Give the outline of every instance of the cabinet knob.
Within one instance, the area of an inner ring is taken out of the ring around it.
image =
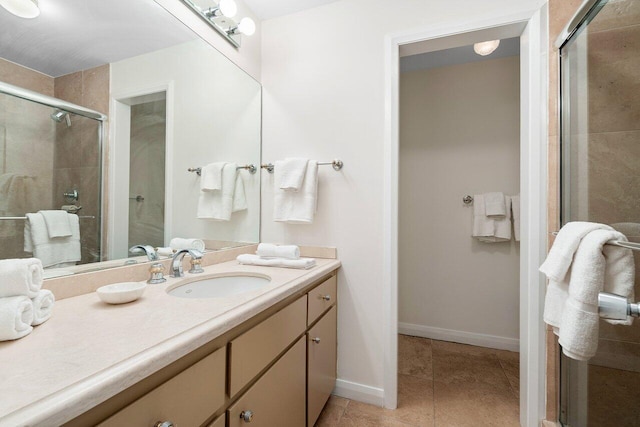
[[[253,417],[253,412],[250,410],[246,410],[248,411],[242,411],[241,415],[240,413],[240,418],[247,423],[253,422],[252,421]]]
[[[331,300],[331,296],[329,295],[323,295],[325,296],[321,296],[321,299],[325,301],[329,301]]]
[[[155,426],[153,427],[177,427],[173,422],[169,421],[159,421],[153,425]]]
[[[318,337],[314,337],[316,338],[312,338],[312,340],[313,342],[318,344],[319,342],[320,344],[321,339]]]

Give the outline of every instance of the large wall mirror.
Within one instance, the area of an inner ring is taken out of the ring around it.
[[[152,0],[78,0],[40,1],[40,17],[23,20],[0,7],[0,238],[0,259],[27,257],[39,253],[50,277],[143,261],[147,258],[130,252],[132,245],[168,246],[175,237],[202,239],[210,250],[258,242],[259,238],[260,207],[261,85]],[[190,170],[213,164],[216,186],[203,193],[200,175]],[[64,211],[75,215],[68,225],[60,215]],[[56,211],[42,215],[41,221],[38,211]],[[257,174],[247,165],[256,165]]]

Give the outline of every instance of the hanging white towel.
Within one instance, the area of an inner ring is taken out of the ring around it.
[[[27,258],[25,259],[12,259],[0,260],[0,298],[16,296],[25,296],[32,298],[36,296],[42,287],[43,281],[43,269],[41,260],[34,258]]]
[[[213,191],[222,189],[222,175],[223,169],[226,163],[224,162],[215,162],[217,163],[212,163],[205,166],[201,168],[200,191]]]
[[[507,207],[505,201],[505,195],[500,192],[492,192],[484,194],[485,214],[490,217],[503,217],[507,215]]]
[[[277,185],[274,191],[274,220],[278,222],[284,222],[294,224],[309,224],[313,223],[317,205],[318,168],[317,161],[310,160],[307,165],[306,171],[303,183],[299,192],[281,190]],[[275,183],[280,182],[279,177],[279,165],[282,162],[276,162],[275,169]]]
[[[33,307],[33,317],[32,326],[36,326],[41,324],[48,320],[51,317],[55,300],[54,294],[48,290],[44,289],[39,291],[37,295],[32,299]]]
[[[514,235],[515,241],[520,241],[520,195],[511,196],[511,207],[513,222]]]
[[[278,166],[279,172],[276,178],[277,184],[280,189],[287,191],[299,191],[301,188],[304,180],[309,159],[299,158],[286,158],[285,160],[280,162]]]
[[[43,267],[63,267],[75,265],[81,258],[80,232],[78,215],[72,214],[68,214],[72,235],[68,237],[49,238],[47,229],[44,218],[40,213],[28,213],[25,223],[24,234],[24,248],[25,252],[33,253],[33,256],[41,260]]]
[[[503,217],[490,217],[486,215],[486,208],[485,199],[486,195],[480,194],[474,196],[474,206],[473,227],[472,236],[485,243],[490,243],[505,242],[511,240],[511,222],[510,207],[511,199],[507,196],[503,196],[505,206],[509,206]]]
[[[16,296],[14,297],[0,298],[0,341],[19,339],[31,333],[33,329],[31,325],[33,320],[33,303],[27,296]]]
[[[263,258],[258,255],[250,254],[242,254],[237,257],[237,261],[241,264],[271,267],[293,268],[300,269],[308,269],[313,267],[316,263],[315,259],[311,258],[288,259],[282,258]]]
[[[41,210],[37,212],[43,216],[47,228],[48,236],[51,239],[59,237],[70,237],[72,233],[69,216],[70,214],[63,210]]]
[[[201,219],[206,219],[222,221],[229,221],[233,212],[246,209],[246,197],[244,193],[244,186],[242,181],[237,172],[237,164],[233,163],[226,163],[223,168],[222,177],[222,189],[217,191],[201,191],[199,197],[197,217]]]

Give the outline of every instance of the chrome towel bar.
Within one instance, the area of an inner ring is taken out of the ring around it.
[[[242,169],[248,170],[251,174],[255,174],[257,171],[257,167],[253,164],[246,164],[248,165],[239,166],[236,168],[237,170]],[[199,176],[201,176],[202,169],[201,167],[197,167],[195,168],[188,168],[187,171],[190,172],[194,172]]]
[[[343,168],[344,164],[342,160],[336,159],[332,160],[334,161],[328,162],[318,162],[317,164],[320,166],[327,165],[331,165],[335,171],[339,171]],[[262,164],[260,168],[265,169],[270,173],[274,173],[275,166],[272,162],[267,164]]]
[[[619,320],[626,320],[627,316],[635,317],[636,318],[640,317],[640,303],[635,303],[631,302],[626,298],[622,296],[610,293],[600,292],[598,296],[598,310],[599,316],[606,319]]]
[[[0,220],[26,220],[27,218],[26,216],[22,217],[20,216],[17,216],[13,217],[0,217]],[[97,217],[93,216],[78,216],[80,220],[81,219],[94,219]]]
[[[636,251],[640,251],[640,243],[629,242],[621,241],[610,241],[612,242],[607,242],[607,244],[626,248],[632,250]],[[556,237],[558,233],[557,231],[549,233]]]

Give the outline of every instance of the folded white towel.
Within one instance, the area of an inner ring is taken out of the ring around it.
[[[501,192],[492,192],[484,194],[485,213],[487,216],[494,217],[494,216],[501,217],[505,216],[507,213],[507,208],[505,202],[505,195]]]
[[[184,249],[195,249],[201,252],[205,252],[205,244],[203,240],[194,238],[173,238],[170,242],[170,248],[177,251]]]
[[[16,296],[14,297],[0,298],[0,341],[19,339],[31,333],[33,329],[31,325],[33,320],[33,303],[27,296]]]
[[[48,320],[51,317],[55,300],[54,294],[48,290],[44,289],[39,291],[36,297],[32,298],[33,308],[33,317],[32,326],[36,326],[41,324]]]
[[[308,162],[304,180],[300,191],[285,191],[277,187],[274,190],[274,220],[278,222],[285,222],[295,224],[309,224],[313,223],[317,205],[318,166],[316,161],[312,160]],[[276,162],[275,169],[275,182],[279,182],[279,166],[281,162]]]
[[[503,217],[490,217],[486,215],[485,196],[481,194],[474,195],[474,206],[473,227],[472,236],[483,242],[488,243],[504,242],[511,240],[511,220],[510,207],[511,199],[507,196],[503,196],[505,206],[509,206]]]
[[[0,297],[25,296],[32,298],[36,296],[42,287],[43,281],[43,271],[42,262],[36,258],[28,258],[24,259],[12,259],[0,260]]]
[[[236,177],[235,186],[233,197],[232,208],[232,212],[236,212],[248,209],[248,207],[243,178],[242,179],[242,174],[238,173]]]
[[[49,238],[51,239],[61,237],[69,237],[72,235],[72,231],[69,217],[69,213],[63,210],[40,210],[39,213],[43,216],[47,229]]]
[[[290,259],[278,258],[268,258],[270,259],[263,258],[257,255],[249,254],[242,254],[237,257],[237,261],[241,264],[271,267],[278,267],[302,269],[309,269],[316,265],[315,259],[311,258]]]
[[[201,191],[213,191],[222,189],[222,174],[223,168],[226,162],[215,162],[202,167],[201,172],[200,187]]]
[[[72,265],[81,260],[80,232],[78,216],[74,214],[67,214],[72,231],[72,235],[68,237],[49,238],[47,228],[42,214],[38,213],[26,213],[27,219],[25,222],[24,235],[24,251],[33,253],[33,256],[41,260],[43,267],[58,267]]]
[[[280,170],[276,178],[276,185],[281,189],[287,191],[299,191],[301,188],[304,180],[309,159],[301,158],[287,158],[283,161],[277,162],[276,168]]]
[[[222,177],[222,189],[218,191],[201,191],[198,204],[197,217],[201,219],[207,219],[221,221],[229,221],[233,212],[243,210],[247,208],[246,199],[242,178],[238,175],[236,163],[226,163],[223,168]]]
[[[511,196],[511,207],[513,222],[514,235],[515,241],[520,241],[520,214],[521,210],[520,205],[520,195]]]
[[[256,253],[259,256],[263,258],[275,258],[296,259],[300,259],[300,250],[298,246],[294,245],[279,245],[263,243],[259,243]]]
[[[173,249],[170,247],[160,247],[158,248],[157,249],[157,253],[161,256],[172,257],[174,253],[174,249]]]

